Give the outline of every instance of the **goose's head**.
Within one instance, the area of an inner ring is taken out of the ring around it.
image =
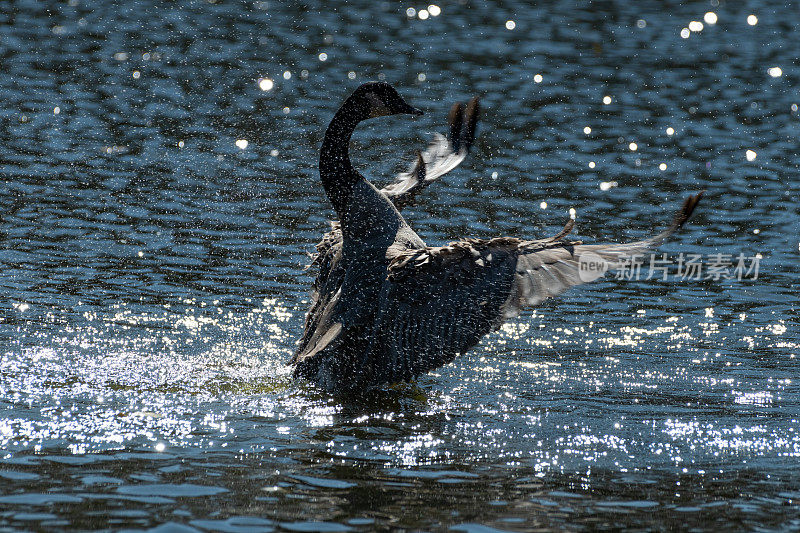
[[[413,107],[403,100],[403,99],[390,84],[383,82],[370,82],[362,85],[353,93],[350,99],[357,108],[363,119],[399,114],[423,115],[423,112]]]

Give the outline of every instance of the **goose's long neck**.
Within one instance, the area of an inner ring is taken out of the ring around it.
[[[353,185],[361,178],[353,168],[349,156],[349,142],[354,130],[361,118],[349,101],[345,103],[341,109],[337,112],[326,131],[321,150],[320,159],[320,177],[327,195],[340,217],[342,217],[344,207]]]

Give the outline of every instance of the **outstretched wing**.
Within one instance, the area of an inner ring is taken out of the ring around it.
[[[423,152],[418,152],[417,157],[407,172],[399,174],[393,183],[380,190],[400,209],[413,202],[415,196],[432,182],[457,167],[466,157],[474,141],[479,113],[479,100],[474,96],[465,106],[459,102],[453,105],[449,114],[449,137],[437,133],[427,149]]]
[[[674,221],[666,230],[649,239],[633,243],[588,245],[561,240],[572,227],[571,221],[560,234],[550,239],[531,241],[508,238],[485,240],[467,239],[444,247],[405,251],[393,258],[389,268],[389,281],[377,307],[381,310],[373,334],[384,348],[375,367],[381,370],[381,380],[389,382],[407,380],[447,363],[476,344],[482,336],[497,328],[506,319],[517,315],[522,307],[535,305],[570,288],[593,279],[580,273],[581,255],[590,253],[607,261],[610,269],[618,268],[624,260],[658,246],[688,219],[701,197],[701,193],[687,199]]]
[[[658,247],[688,220],[704,193],[703,191],[696,195],[687,197],[670,226],[660,233],[648,239],[631,243],[587,245],[577,242],[562,246],[552,246],[538,250],[526,251],[524,245],[518,259],[514,286],[508,301],[502,310],[505,318],[517,316],[523,307],[537,305],[546,299],[562,293],[571,287],[592,281],[601,277],[608,270],[616,270],[628,264],[631,258],[645,253]],[[590,263],[604,268],[588,270]]]

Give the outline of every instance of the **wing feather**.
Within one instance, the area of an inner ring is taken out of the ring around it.
[[[390,259],[387,284],[377,307],[380,311],[375,324],[375,333],[400,331],[401,343],[385,335],[379,342],[393,353],[384,370],[390,381],[404,380],[422,374],[449,362],[475,345],[483,335],[498,327],[506,319],[517,315],[522,307],[536,305],[577,285],[588,282],[580,276],[580,255],[591,252],[609,261],[609,268],[615,268],[626,258],[658,246],[687,220],[703,193],[701,193],[688,199],[670,227],[652,238],[632,243],[591,245],[552,239],[530,241],[508,238],[485,240],[467,239],[442,247],[401,251]]]
[[[418,152],[414,161],[406,172],[398,174],[393,183],[380,190],[400,209],[412,203],[416,195],[431,183],[454,169],[466,158],[474,141],[479,113],[479,99],[475,97],[465,106],[455,103],[449,115],[449,138],[436,133],[425,152]]]

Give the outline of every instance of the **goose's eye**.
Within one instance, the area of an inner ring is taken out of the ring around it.
[[[369,102],[369,118],[372,118],[384,116],[391,115],[392,113],[386,104],[376,94],[372,93],[368,93],[367,98]]]

